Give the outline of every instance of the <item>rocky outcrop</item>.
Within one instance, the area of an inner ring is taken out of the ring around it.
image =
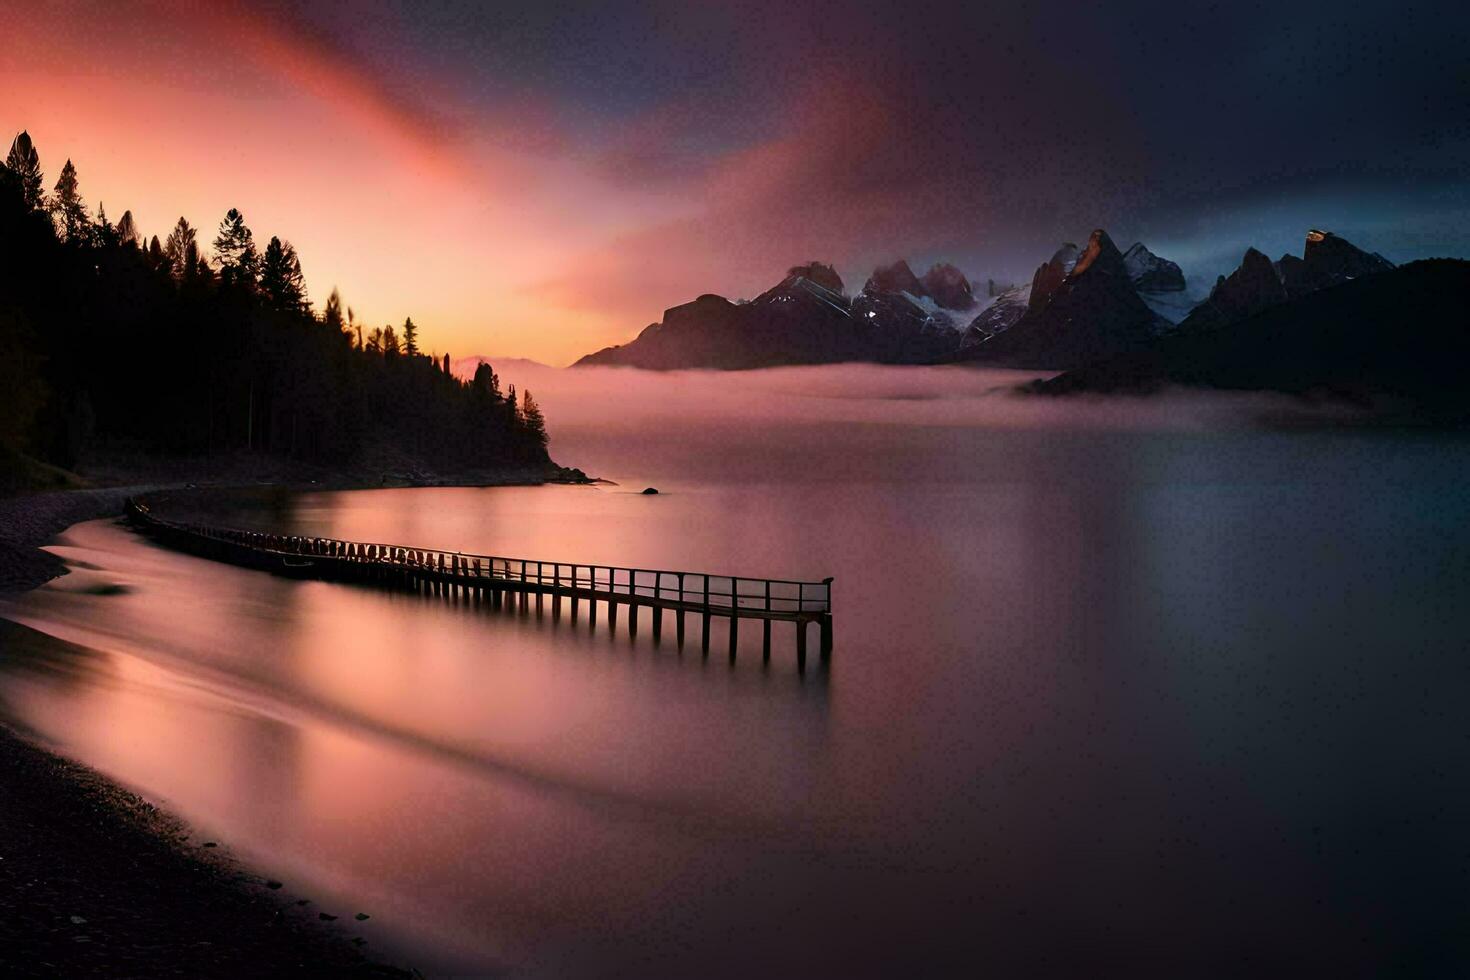
[[[1154,254],[1142,242],[1136,242],[1124,254],[1124,264],[1136,289],[1143,293],[1176,292],[1185,290],[1186,284],[1182,271],[1177,264]]]
[[[863,292],[871,294],[882,294],[907,293],[916,297],[928,296],[929,292],[913,272],[906,260],[900,259],[889,265],[877,267],[864,285]]]
[[[1034,275],[1028,301],[1031,309],[1043,308],[1074,268],[1078,260],[1078,249],[1074,243],[1064,243],[1048,262],[1042,264]]]
[[[976,303],[971,284],[965,275],[954,265],[947,263],[939,263],[932,266],[921,280],[925,292],[941,307],[950,310],[967,310],[973,307]]]
[[[962,347],[969,347],[987,340],[1015,325],[1027,312],[1032,287],[1029,283],[1018,286],[1013,286],[997,294],[992,302],[981,311],[969,325],[961,341]]]
[[[1462,425],[1470,420],[1470,391],[1463,383],[1463,364],[1470,359],[1470,332],[1463,328],[1464,311],[1470,304],[1470,261],[1438,259],[1421,261],[1363,276],[1264,308],[1220,330],[1170,333],[1143,350],[1095,363],[1033,386],[1033,390],[1051,394],[1124,392],[1144,393],[1175,385],[1345,397],[1358,406],[1372,406],[1411,421]]]
[[[1025,313],[1011,326],[964,350],[958,359],[1002,366],[1042,370],[1064,370],[1147,345],[1154,337],[1158,319],[1138,295],[1120,252],[1104,230],[1094,231],[1080,254],[1073,245],[1064,245],[1034,276]]]
[[[841,294],[845,291],[843,281],[832,265],[814,261],[803,265],[795,266],[788,270],[788,276],[805,278],[833,292]]]
[[[1281,303],[1359,278],[1390,270],[1395,266],[1381,256],[1366,252],[1334,234],[1313,229],[1308,234],[1302,259],[1287,253],[1274,264],[1255,248],[1248,248],[1239,267],[1228,276],[1221,276],[1208,298],[1177,326],[1180,331],[1197,332],[1218,329],[1254,315]]]
[[[955,349],[959,340],[949,318],[936,315],[937,305],[920,286],[920,297],[906,289],[876,290],[872,279],[864,292],[851,299],[842,294],[842,281],[830,265],[813,262],[792,268],[785,279],[750,302],[737,304],[711,294],[666,311],[661,321],[646,328],[630,343],[596,352],[581,359],[576,366],[629,366],[657,370],[688,368],[743,369],[783,365],[865,361],[884,363],[927,363]],[[881,284],[901,285],[913,274],[902,261],[874,275]]]

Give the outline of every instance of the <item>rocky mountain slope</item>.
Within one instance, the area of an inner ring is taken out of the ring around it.
[[[979,328],[991,331],[982,339],[975,340],[977,329],[966,337],[972,341],[948,360],[1039,370],[1064,370],[1147,345],[1164,325],[1140,296],[1124,256],[1104,230],[1097,229],[1081,252],[1068,243],[1038,268],[1025,299],[1025,310],[1020,310],[1021,292],[1001,298],[979,318]],[[1020,314],[1009,326],[1003,319]],[[1007,305],[997,310],[1003,298]]]
[[[958,347],[960,334],[980,308],[968,279],[952,265],[936,264],[920,279],[903,259],[874,270],[857,297],[846,296],[841,278],[829,264],[813,262],[791,268],[786,278],[748,303],[735,303],[711,293],[666,311],[662,320],[647,327],[630,343],[605,349],[580,359],[575,366],[629,366],[658,370],[685,368],[741,369],[782,365],[865,361],[902,364],[928,363]]]
[[[1065,373],[1033,387],[1047,394],[1130,392],[1142,393],[1173,385],[1336,395],[1361,403],[1411,405],[1414,418],[1438,422],[1470,420],[1470,389],[1463,384],[1463,366],[1470,358],[1470,333],[1464,311],[1470,306],[1470,261],[1447,259],[1424,260],[1385,270],[1376,262],[1365,265],[1340,264],[1336,258],[1324,268],[1343,270],[1343,281],[1286,299],[1282,282],[1267,275],[1272,265],[1257,252],[1249,254],[1226,298],[1240,299],[1238,318],[1175,331],[1147,347]],[[1369,275],[1348,276],[1346,268],[1372,271]]]

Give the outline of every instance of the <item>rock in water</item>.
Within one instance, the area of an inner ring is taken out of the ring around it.
[[[647,487],[640,493],[643,495],[656,495],[660,492],[655,488],[651,487]]]

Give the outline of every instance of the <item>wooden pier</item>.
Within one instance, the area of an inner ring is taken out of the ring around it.
[[[541,616],[549,599],[553,619],[561,618],[564,602],[574,624],[585,602],[590,628],[596,628],[599,601],[605,604],[609,632],[616,632],[619,606],[626,606],[629,636],[636,637],[640,607],[651,610],[653,642],[661,643],[665,611],[673,613],[677,646],[685,646],[687,616],[699,618],[701,652],[710,653],[712,620],[726,619],[728,658],[736,660],[740,620],[761,622],[763,661],[771,659],[772,622],[794,623],[797,670],[806,669],[808,625],[817,623],[820,662],[827,663],[833,649],[831,577],[818,582],[711,575],[704,573],[511,558],[317,537],[290,536],[173,521],[156,515],[145,500],[129,499],[126,510],[129,521],[140,530],[177,549],[213,559],[296,577],[366,583],[429,595],[469,597],[499,609],[516,607],[526,613],[532,603]]]

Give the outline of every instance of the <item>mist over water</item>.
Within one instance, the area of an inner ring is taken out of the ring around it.
[[[1466,853],[1470,607],[1470,443],[1456,439],[1336,431],[1261,432],[1252,421],[1299,405],[1232,397],[1060,403],[1005,394],[1016,377],[958,370],[839,367],[743,373],[505,372],[545,407],[557,460],[618,481],[616,486],[245,494],[219,505],[221,522],[481,553],[799,578],[834,576],[836,647],[830,672],[795,673],[790,625],[776,624],[772,665],[761,665],[759,629],[745,623],[733,666],[718,620],[709,659],[700,657],[696,620],[681,655],[670,622],[656,648],[646,614],[638,632],[544,618],[343,585],[283,579],[170,553],[105,520],[73,528],[55,548],[75,571],[0,608],[0,613],[77,646],[14,642],[0,653],[0,711],[176,811],[324,910],[372,913],[361,933],[433,972],[496,968],[535,976],[1097,972],[1440,972],[1467,959]]]

